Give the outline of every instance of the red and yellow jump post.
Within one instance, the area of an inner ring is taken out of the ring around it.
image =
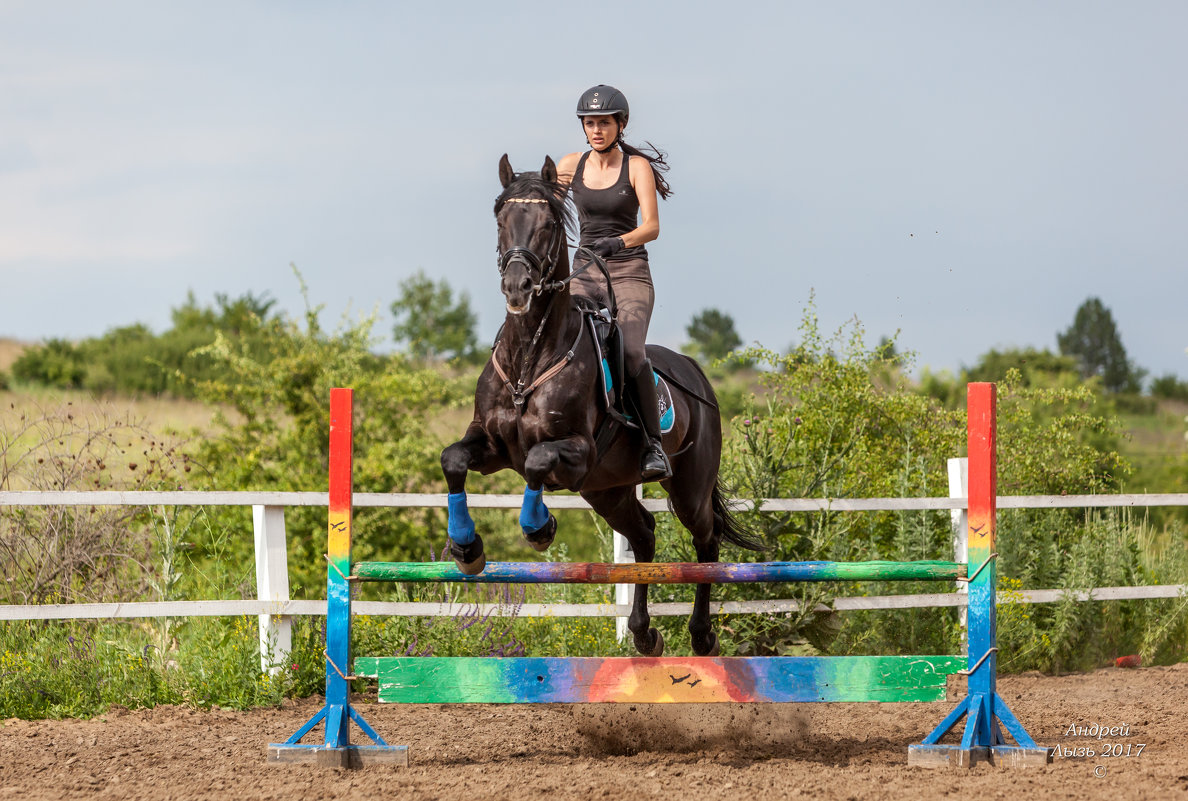
[[[968,387],[967,407],[968,455],[968,668],[964,672],[968,677],[967,695],[954,709],[920,744],[909,747],[909,765],[969,767],[980,761],[1011,765],[1046,764],[1050,759],[1050,750],[1037,745],[997,692],[996,682],[997,670],[996,603],[997,580],[996,523],[997,474],[996,461],[996,386],[992,383],[970,383]],[[940,745],[939,740],[955,726],[963,716],[967,719],[960,745]],[[1016,745],[1007,745],[999,723],[1012,735]]]

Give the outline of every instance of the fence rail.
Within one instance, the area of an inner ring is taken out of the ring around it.
[[[278,616],[326,616],[326,599],[276,602],[254,600],[92,603],[30,605],[0,605],[0,620],[54,620],[261,615]],[[497,617],[605,617],[630,615],[631,604],[503,603],[481,603],[387,602],[351,601],[355,615],[372,615],[446,617],[464,612]],[[1057,602],[1069,596],[1078,601],[1126,600],[1182,597],[1188,595],[1188,585],[1147,585],[1097,588],[1089,590],[1033,590],[1000,592],[997,596],[999,605],[1014,603],[1032,604]],[[884,610],[888,609],[966,607],[968,602],[965,593],[942,593],[847,597],[834,598],[830,608],[837,611]],[[710,601],[711,614],[777,613],[799,611],[801,604],[797,600]],[[654,602],[649,604],[649,613],[654,616],[689,616],[693,602]]]
[[[78,506],[101,505],[126,506],[244,506],[325,507],[329,496],[320,492],[192,491],[147,491],[131,492],[109,491],[0,491],[0,506]],[[928,497],[924,498],[831,498],[730,500],[731,509],[740,511],[758,509],[765,512],[962,510],[966,508],[966,497]],[[998,509],[1105,508],[1188,506],[1188,493],[1157,494],[997,496]],[[383,493],[353,493],[354,508],[447,508],[447,494]],[[520,508],[523,496],[508,494],[468,495],[467,502],[471,508]],[[580,496],[556,495],[549,498],[550,509],[591,509]],[[668,511],[667,501],[663,499],[643,499],[644,506],[651,511]]]

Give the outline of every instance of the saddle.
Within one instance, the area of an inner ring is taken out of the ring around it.
[[[599,459],[609,446],[620,426],[639,430],[638,411],[635,407],[636,400],[626,389],[624,356],[621,330],[608,309],[587,297],[577,296],[572,299],[586,321],[601,369],[602,397],[606,414],[595,437]],[[656,386],[662,433],[670,431],[675,423],[675,411],[673,407],[671,390],[667,382],[653,370]]]

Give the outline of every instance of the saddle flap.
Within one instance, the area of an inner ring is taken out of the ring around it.
[[[598,362],[601,366],[600,376],[603,397],[608,410],[617,414],[623,424],[638,429],[639,425],[627,407],[624,378],[625,365],[621,333],[618,325],[606,308],[585,297],[577,297],[574,303],[583,314],[590,329]],[[675,423],[675,411],[673,407],[671,390],[666,381],[653,371],[661,424],[661,432],[666,433],[672,429]]]

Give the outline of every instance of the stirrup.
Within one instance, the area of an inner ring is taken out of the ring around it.
[[[644,482],[661,481],[671,477],[672,473],[671,465],[659,441],[648,439],[641,460],[641,477]]]

